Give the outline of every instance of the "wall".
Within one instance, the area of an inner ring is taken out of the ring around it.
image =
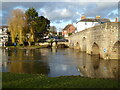
[[[69,32],[70,33],[74,33],[76,28],[71,24],[68,29],[63,30],[62,33],[62,34],[64,37],[68,37]]]
[[[0,28],[0,46],[5,46],[5,42],[9,41],[8,40],[8,36],[7,31],[9,29],[5,28]]]
[[[108,22],[110,23],[106,23],[92,27],[93,28],[89,28],[74,34],[75,35],[72,35],[66,38],[67,39],[69,40],[69,47],[71,48],[80,49],[78,50],[83,51],[89,54],[94,54],[95,50],[94,49],[95,47],[93,46],[97,45],[98,49],[97,53],[99,54],[101,58],[108,59],[120,59],[120,54],[118,54],[118,50],[120,46],[119,42],[118,44],[116,44],[119,40],[120,42],[120,36],[117,34],[120,33],[120,30],[117,29],[120,29],[120,27],[118,27],[120,23],[116,22],[118,23],[112,22]],[[117,47],[116,49],[114,48]],[[119,45],[117,46],[115,45]]]
[[[77,25],[77,30],[78,32],[91,27],[95,27],[93,26],[100,24],[97,22],[78,22]]]

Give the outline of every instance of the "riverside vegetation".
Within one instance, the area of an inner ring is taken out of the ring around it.
[[[48,77],[44,75],[40,74],[24,74],[14,73],[4,72],[2,77],[2,82],[3,88],[118,88],[118,80],[108,79],[92,78],[92,79],[90,78],[78,76],[68,76],[52,77]]]

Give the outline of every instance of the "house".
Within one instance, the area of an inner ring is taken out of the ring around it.
[[[119,22],[117,17],[116,19],[115,17],[115,22]]]
[[[62,31],[62,35],[65,37],[68,37],[70,33],[71,34],[74,33],[76,29],[76,28],[73,24],[69,24],[66,26],[65,27]]]
[[[8,33],[7,35],[8,30],[8,26],[0,26],[0,46],[5,46],[5,44],[8,40]]]
[[[93,27],[97,25],[98,25],[109,22],[111,21],[108,19],[100,18],[100,16],[96,16],[95,18],[87,18],[84,16],[82,16],[80,21],[78,21],[76,25],[77,29],[76,32],[78,32],[88,28]]]

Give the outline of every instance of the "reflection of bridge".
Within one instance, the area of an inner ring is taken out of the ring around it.
[[[80,57],[83,59],[78,61],[80,61],[80,63],[78,63],[77,67],[80,72],[84,77],[99,78],[111,78],[118,79],[119,78],[118,73],[119,75],[118,68],[118,60],[108,60],[110,61],[106,60],[99,59],[95,56],[86,55],[85,53],[80,53]]]
[[[120,34],[120,27],[118,27],[120,23],[110,22],[111,23],[107,23],[103,24],[90,28],[84,30],[74,34],[75,35],[72,35],[67,38],[69,41],[69,47],[81,50],[82,51],[84,51],[89,54],[99,54],[101,58],[108,59],[120,59],[120,52],[118,52],[120,48],[120,36],[119,37],[118,33]]]

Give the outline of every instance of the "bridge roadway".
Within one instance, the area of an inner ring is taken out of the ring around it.
[[[120,32],[120,22],[108,22],[110,23],[106,23],[99,25],[98,25],[94,27],[89,28],[74,34],[66,38],[67,39],[69,40],[68,45],[70,48],[79,49],[79,50],[87,53],[92,55],[96,55],[96,54],[100,55],[101,58],[106,59],[120,59],[120,34],[119,36]]]

